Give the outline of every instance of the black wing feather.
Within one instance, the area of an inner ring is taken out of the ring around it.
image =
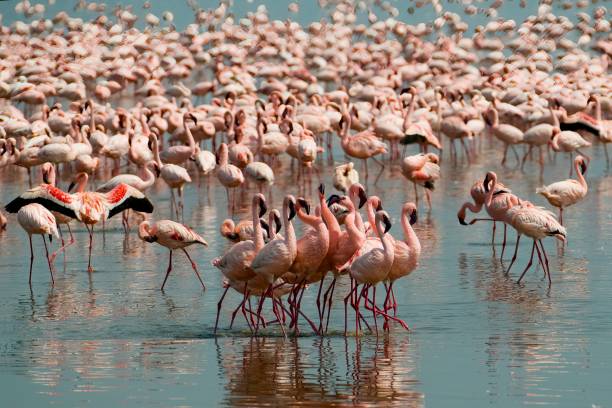
[[[126,199],[119,205],[112,208],[109,212],[109,219],[115,215],[128,209],[131,209],[138,212],[152,213],[154,208],[153,205],[149,199],[145,197],[141,198],[131,196]]]
[[[563,131],[574,131],[583,130],[593,134],[598,137],[600,136],[600,129],[589,124],[584,122],[570,122],[566,123],[561,123],[559,128]]]
[[[41,197],[26,199],[21,197],[17,197],[5,206],[5,210],[10,213],[16,213],[24,206],[32,203],[36,203],[40,204],[44,207],[50,211],[54,211],[69,217],[76,219],[77,217],[75,213],[72,209],[60,205],[51,200],[46,199]]]
[[[401,139],[400,144],[405,145],[416,143],[422,143],[427,140],[426,139],[423,135],[417,134],[407,134]]]

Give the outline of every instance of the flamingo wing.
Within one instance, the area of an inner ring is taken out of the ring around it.
[[[37,203],[52,211],[62,214],[71,218],[78,218],[74,208],[73,199],[71,195],[53,186],[45,184],[29,190],[25,192],[7,204],[5,208],[8,213],[16,213],[24,206],[33,203]]]
[[[140,212],[151,213],[153,212],[153,205],[147,197],[143,193],[128,185],[123,183],[122,183],[107,193],[103,194],[109,211],[108,218],[112,218],[115,215],[125,210],[130,209]]]

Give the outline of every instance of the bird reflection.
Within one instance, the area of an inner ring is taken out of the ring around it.
[[[343,339],[335,338],[245,338],[217,339],[219,366],[227,382],[226,404],[232,406],[290,405],[299,404],[315,406],[332,406],[382,404],[386,406],[419,407],[423,405],[424,395],[417,390],[419,383],[415,376],[415,364],[412,350],[407,337],[386,336],[378,341],[372,338]],[[344,359],[338,355],[338,343],[345,340]],[[341,361],[345,359],[345,367],[341,367]]]

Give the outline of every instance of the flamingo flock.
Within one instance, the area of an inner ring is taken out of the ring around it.
[[[413,228],[420,210],[419,195],[425,195],[426,213],[431,214],[434,200],[444,199],[437,188],[445,171],[475,165],[484,154],[496,154],[501,171],[538,172],[541,182],[547,162],[570,157],[570,178],[534,190],[559,211],[559,218],[544,206],[518,197],[489,170],[469,188],[472,200],[462,204],[457,215],[461,225],[492,221],[494,245],[497,224],[503,224],[503,263],[509,226],[517,232],[515,249],[507,273],[517,260],[522,235],[532,239],[530,260],[518,279],[520,284],[536,258],[551,285],[551,272],[543,238],[553,237],[565,244],[568,232],[563,225],[563,210],[582,201],[589,194],[585,175],[597,148],[602,148],[609,165],[607,146],[612,140],[612,77],[608,66],[612,51],[610,19],[604,6],[577,12],[577,23],[555,14],[548,1],[522,22],[497,18],[473,28],[457,14],[444,9],[438,0],[416,4],[418,8],[429,4],[437,15],[431,24],[408,25],[389,2],[324,1],[329,18],[303,26],[293,20],[272,20],[263,6],[238,21],[225,3],[210,11],[193,6],[195,21],[180,32],[173,24],[172,12],[145,15],[143,30],[132,6],[118,6],[108,15],[102,3],[79,2],[76,8],[96,15],[87,21],[62,12],[49,17],[44,5],[21,1],[15,8],[25,19],[0,28],[0,172],[27,172],[28,187],[4,207],[28,234],[31,253],[29,269],[30,285],[34,258],[32,235],[42,235],[52,285],[56,257],[75,243],[72,228],[81,223],[89,234],[87,271],[93,274],[94,227],[103,230],[119,212],[126,236],[136,221],[139,239],[169,248],[169,263],[160,289],[165,290],[176,249],[185,254],[203,290],[206,284],[188,248],[209,243],[183,222],[186,214],[185,190],[216,183],[225,189],[228,217],[217,228],[229,245],[211,264],[222,275],[224,291],[218,302],[215,332],[219,326],[223,302],[230,288],[242,299],[231,315],[230,328],[240,313],[253,334],[271,325],[299,334],[301,321],[317,334],[327,334],[335,291],[343,288],[344,334],[349,330],[348,316],[353,312],[355,333],[387,331],[393,326],[409,327],[400,317],[393,284],[418,268],[423,246]],[[398,208],[367,192],[388,176],[412,197]],[[147,196],[149,189],[166,187],[171,211],[162,218]],[[316,287],[316,316],[309,316],[302,307],[305,290]],[[497,7],[477,8],[466,0],[464,13],[497,16]],[[291,185],[278,208],[272,208],[280,179]],[[0,233],[13,221],[0,212]],[[488,218],[466,219],[468,210],[476,215],[484,209]],[[392,207],[401,213],[392,230]],[[59,239],[59,248],[50,254],[53,236]],[[357,22],[365,7],[368,25]],[[238,219],[239,213],[250,210],[250,219]],[[336,191],[326,192],[326,180]],[[300,12],[293,2],[288,11]],[[63,227],[71,237],[66,243]]]

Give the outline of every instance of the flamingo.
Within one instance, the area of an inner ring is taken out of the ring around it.
[[[234,204],[230,197],[230,190],[240,186],[244,183],[244,176],[241,170],[236,166],[228,163],[228,145],[222,142],[218,150],[218,164],[216,170],[217,180],[225,187],[227,195],[228,205],[229,206],[231,202],[231,207],[233,210]]]
[[[150,139],[152,143],[154,157],[160,170],[160,176],[170,188],[172,204],[176,210],[177,219],[179,216],[179,209],[181,216],[184,208],[183,197],[183,188],[186,183],[190,183],[192,180],[185,168],[175,164],[164,164],[161,159],[159,151],[158,137],[155,132],[151,132]],[[174,191],[176,188],[179,198],[178,206],[175,200]]]
[[[551,184],[537,189],[536,192],[546,198],[551,205],[559,208],[559,222],[563,226],[563,208],[573,205],[585,198],[588,191],[588,187],[584,175],[587,170],[587,160],[583,157],[579,155],[574,160],[574,167],[576,171],[577,180],[569,179]]]
[[[297,243],[294,229],[291,221],[296,214],[296,199],[291,195],[287,195],[283,201],[282,215],[283,226],[285,233],[284,238],[277,236],[276,239],[270,241],[261,248],[251,263],[251,267],[255,274],[262,277],[268,282],[269,286],[267,292],[271,291],[274,282],[289,270],[297,255]],[[264,303],[260,302],[259,310]]]
[[[88,192],[84,191],[88,178],[87,173],[79,173],[76,178],[77,190],[75,194],[70,194],[50,185],[46,184],[28,190],[12,201],[5,207],[8,212],[15,213],[22,207],[30,203],[39,203],[48,209],[79,220],[84,223],[89,235],[88,272],[94,272],[91,263],[91,254],[93,242],[93,229],[95,224],[102,222],[127,209],[148,213],[153,212],[153,205],[141,192],[125,184],[121,184],[107,193]]]
[[[393,289],[393,285],[395,281],[412,273],[418,265],[419,258],[421,253],[421,245],[419,239],[411,226],[417,222],[417,207],[413,202],[408,202],[403,205],[401,215],[401,222],[404,235],[404,240],[394,239],[394,259],[391,268],[387,277],[389,284],[387,290],[387,295],[384,304],[385,313],[390,307],[396,316],[397,306]],[[388,309],[387,304],[392,301],[389,307]]]
[[[265,197],[261,194],[255,194],[252,200],[252,221],[253,231],[251,239],[239,242],[231,247],[222,257],[216,258],[212,261],[212,265],[219,269],[230,282],[242,283],[246,286],[248,281],[251,280],[257,276],[252,267],[252,263],[256,256],[264,246],[264,239],[263,234],[259,220],[267,211]],[[223,300],[229,287],[229,284],[218,303],[217,316],[215,327],[215,332],[218,324],[219,315]],[[248,298],[248,291],[245,290],[244,295]]]
[[[365,178],[368,179],[367,163],[367,159],[371,158],[381,166],[381,173],[384,169],[384,164],[376,160],[375,156],[387,153],[387,145],[376,137],[372,130],[363,131],[353,135],[349,135],[349,131],[351,127],[351,115],[345,112],[340,122],[341,135],[341,146],[346,154],[351,157],[363,160],[365,172]]]
[[[21,226],[28,234],[31,255],[30,259],[29,276],[29,284],[31,287],[32,275],[32,268],[34,259],[34,255],[32,243],[32,235],[35,234],[41,235],[44,243],[47,260],[53,286],[54,282],[52,261],[49,255],[48,248],[44,235],[48,235],[51,243],[53,234],[59,238],[56,222],[52,213],[42,205],[37,203],[30,203],[20,207],[17,212],[17,218],[18,222]],[[12,212],[8,208],[7,211]]]
[[[426,197],[429,208],[431,211],[431,199],[429,191],[435,189],[435,183],[440,177],[439,157],[433,153],[420,154],[405,157],[401,164],[402,174],[413,183],[415,192],[415,199],[418,204],[418,200],[417,183],[425,188]]]
[[[345,309],[349,298],[353,297],[352,306],[356,313],[356,330],[358,335],[361,316],[359,309],[360,298],[365,295],[365,300],[366,308],[368,303],[367,292],[371,286],[373,289],[373,297],[371,301],[373,314],[377,336],[378,334],[378,327],[376,317],[377,313],[386,315],[376,308],[376,284],[386,279],[393,263],[394,257],[394,242],[392,237],[386,233],[392,227],[388,214],[383,210],[376,212],[375,221],[375,229],[377,237],[372,239],[368,239],[358,255],[351,264],[349,272],[351,277],[355,283],[350,292],[344,299]],[[365,285],[360,294],[358,296],[358,288],[361,284]],[[346,331],[346,321],[345,323],[345,333]]]
[[[333,186],[339,191],[343,193],[347,192],[350,186],[356,183],[359,183],[359,175],[356,169],[354,169],[354,163],[349,161],[348,163],[337,166],[334,171],[333,180]]]
[[[489,110],[492,115],[492,119],[489,124],[490,124],[493,135],[503,142],[505,144],[503,157],[501,162],[502,166],[505,164],[509,147],[511,147],[516,157],[518,163],[520,164],[520,159],[514,145],[522,143],[524,138],[523,132],[519,129],[509,124],[499,124],[499,114],[497,108],[497,101],[494,99]]]
[[[200,244],[208,247],[208,243],[201,236],[185,225],[169,220],[159,220],[153,223],[149,221],[144,221],[139,225],[138,234],[140,239],[146,242],[151,243],[155,242],[169,249],[169,262],[165,277],[161,287],[162,292],[172,269],[172,255],[174,250],[180,249],[186,256],[190,262],[194,272],[201,284],[204,291],[206,288],[197,268],[196,262],[194,262],[185,248],[194,244]]]
[[[509,223],[517,230],[518,235],[514,255],[510,265],[506,273],[508,273],[516,259],[520,238],[522,234],[526,235],[533,239],[532,249],[529,262],[516,283],[520,283],[528,270],[531,267],[534,255],[534,251],[537,249],[539,259],[548,278],[549,286],[551,285],[551,277],[548,265],[548,260],[545,249],[541,240],[547,236],[551,236],[556,238],[562,242],[566,242],[567,233],[566,229],[558,222],[553,214],[545,209],[528,204],[520,204],[509,209],[508,214]],[[541,260],[544,256],[544,262]]]

